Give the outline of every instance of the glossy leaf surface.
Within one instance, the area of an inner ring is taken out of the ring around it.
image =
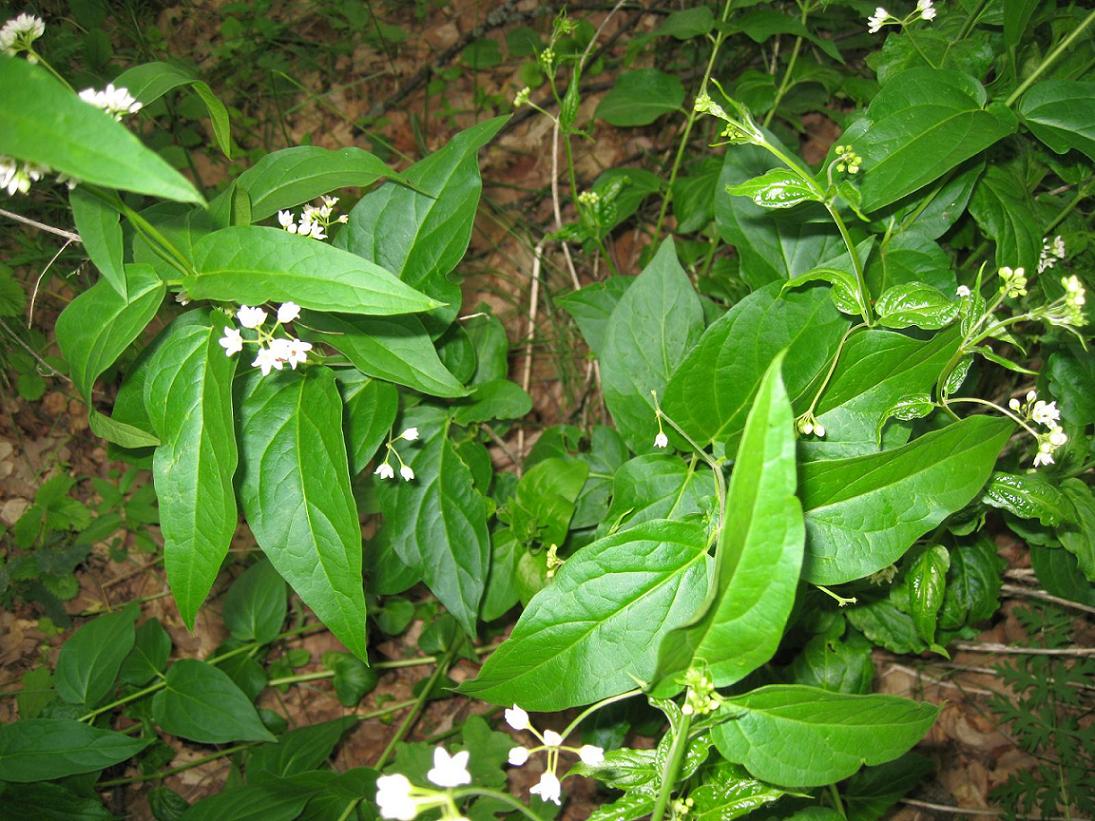
[[[30,719],[0,725],[0,780],[12,782],[34,782],[93,772],[112,766],[134,756],[151,743],[152,739],[133,738],[124,734],[105,730],[72,719]]]

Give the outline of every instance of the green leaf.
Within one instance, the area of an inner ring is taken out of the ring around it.
[[[706,767],[700,771],[700,783],[687,794],[693,802],[688,817],[697,821],[726,821],[746,815],[763,806],[772,803],[785,794],[783,790],[752,778],[744,768],[726,761],[720,761],[713,766]]]
[[[55,672],[55,687],[59,696],[68,703],[92,707],[110,693],[123,663],[135,642],[134,624],[140,609],[134,605],[115,613],[99,616],[78,630],[62,644]]]
[[[41,782],[23,785],[13,784],[9,782],[0,787],[0,797],[3,801],[6,814],[13,818],[27,818],[31,817],[61,821],[113,821],[116,817],[106,809],[98,796],[82,795],[59,784]]]
[[[1076,557],[1080,569],[1089,582],[1095,583],[1095,498],[1090,487],[1078,478],[1070,478],[1063,481],[1061,487],[1076,512],[1076,517],[1058,529],[1058,536],[1064,549]]]
[[[706,588],[707,538],[702,526],[688,522],[652,521],[587,545],[566,561],[551,584],[535,595],[523,612],[509,639],[487,659],[477,679],[463,684],[460,692],[497,704],[519,703],[528,710],[552,711],[585,704],[625,691],[653,677],[659,638],[691,617],[703,600]]]
[[[853,143],[863,158],[862,210],[870,212],[892,203],[934,181],[951,169],[1015,131],[1017,120],[1003,105],[985,106],[987,96],[983,87],[973,77],[958,71],[915,67],[888,79],[872,101],[867,111],[868,122],[862,136]]]
[[[1074,516],[1073,506],[1065,494],[1040,474],[1016,474],[997,471],[992,474],[981,501],[995,508],[1001,509],[1025,519],[1037,518],[1043,525],[1054,526]]]
[[[703,325],[702,306],[677,258],[673,241],[668,239],[663,242],[654,258],[619,300],[612,313],[606,328],[603,350],[599,356],[604,397],[620,434],[635,452],[644,452],[651,448],[659,428],[654,412],[652,391],[661,398],[671,375],[684,355],[700,336]]]
[[[101,770],[133,757],[151,743],[154,739],[133,738],[123,734],[97,728],[85,723],[69,719],[33,719],[0,724],[0,781],[23,783],[55,779]]]
[[[115,87],[127,89],[130,94],[146,106],[158,99],[169,91],[184,86],[191,87],[206,107],[216,142],[225,157],[231,157],[231,142],[229,118],[226,107],[213,93],[209,86],[188,71],[178,66],[162,62],[151,62],[129,68],[113,81]]]
[[[392,549],[406,566],[420,569],[422,578],[469,635],[475,636],[478,609],[485,587],[489,563],[488,508],[486,500],[475,487],[472,474],[449,438],[447,424],[439,423],[432,430],[420,428],[423,440],[420,445],[401,450],[402,459],[414,469],[415,478],[407,483],[398,478],[377,483],[376,494],[385,522],[373,546],[374,550]]]
[[[465,426],[494,420],[519,419],[528,414],[532,407],[531,397],[516,383],[504,378],[480,383],[474,387],[467,403],[457,404],[453,410],[453,419],[457,424]]]
[[[820,688],[834,692],[863,694],[871,692],[874,675],[871,644],[858,632],[852,631],[846,641],[824,634],[815,635],[806,644],[790,665],[791,682]]]
[[[226,818],[235,821],[292,821],[300,817],[307,804],[314,798],[325,793],[336,774],[329,771],[314,771],[291,778],[232,787],[204,798],[193,805],[184,816],[185,821],[221,821]]]
[[[895,653],[902,654],[919,653],[928,648],[920,637],[911,616],[899,608],[888,598],[878,600],[855,605],[844,611],[850,624],[865,634],[870,641]]]
[[[365,468],[389,433],[394,422],[398,410],[399,394],[394,385],[368,378],[349,379],[339,374],[339,385],[344,405],[343,421],[345,437],[349,447],[349,459],[351,474],[355,476]]]
[[[86,186],[78,186],[69,193],[69,200],[76,228],[85,250],[95,266],[123,300],[127,297],[127,284],[124,262],[123,237],[119,213],[108,205],[99,197],[92,194]]]
[[[1023,267],[1028,271],[1035,271],[1041,251],[1041,232],[1042,220],[1036,213],[1028,185],[1018,171],[1013,167],[996,164],[990,166],[978,182],[969,203],[969,212],[983,232],[994,241],[996,266]]]
[[[516,539],[523,544],[547,547],[564,543],[575,508],[575,502],[585,482],[590,469],[586,463],[577,459],[553,457],[536,463],[520,479],[513,494],[498,512],[499,520],[509,526]]]
[[[994,543],[983,535],[971,544],[961,544],[951,549],[943,602],[939,617],[939,627],[945,630],[956,630],[965,625],[975,625],[991,618],[999,608],[999,594],[1002,583],[1002,573],[1007,566],[1006,562],[997,555]]]
[[[825,371],[849,323],[833,307],[826,289],[816,288],[779,295],[779,285],[773,284],[749,295],[708,327],[694,348],[679,362],[666,389],[661,409],[698,444],[721,443],[728,451],[736,446],[764,372],[781,349],[787,350],[782,379],[793,404],[808,393],[810,385]]]
[[[892,286],[883,293],[876,302],[876,309],[879,321],[884,327],[898,329],[913,326],[928,330],[937,330],[954,322],[958,317],[960,302],[950,298],[932,286],[921,282],[912,282]]]
[[[302,317],[301,324],[309,329],[308,339],[325,343],[341,352],[363,373],[417,390],[429,396],[458,397],[467,395],[468,391],[442,363],[421,320],[413,316],[391,317],[343,317],[308,312]]]
[[[764,8],[747,12],[741,15],[735,15],[728,25],[718,24],[718,27],[728,31],[742,31],[758,45],[779,34],[788,34],[808,40],[822,50],[835,61],[844,62],[834,42],[818,36],[809,30],[801,20],[794,16],[785,14],[778,10]]]
[[[136,629],[134,646],[121,665],[119,672],[119,680],[123,683],[142,687],[165,669],[172,649],[172,640],[157,618],[151,618]]]
[[[807,543],[803,577],[816,584],[837,584],[866,576],[894,562],[921,536],[973,499],[985,484],[999,454],[1014,428],[1009,421],[977,415],[929,433],[900,448],[876,454],[830,461],[805,463],[800,473],[801,495],[806,515]]]
[[[594,115],[612,125],[625,127],[649,125],[665,113],[680,111],[685,95],[683,84],[677,77],[653,68],[646,68],[620,74],[614,86],[600,101]]]
[[[410,287],[382,268],[359,257],[310,238],[292,235],[282,229],[254,226],[227,227],[202,237],[194,245],[194,274],[183,278],[183,288],[192,299],[206,299],[256,305],[271,301],[277,302],[292,301],[305,308],[358,314],[385,315],[429,311],[440,304]]]
[[[707,602],[692,622],[663,636],[659,656],[658,675],[663,679],[692,668],[704,671],[718,687],[732,685],[769,660],[775,652],[794,603],[802,561],[805,532],[801,506],[795,495],[796,479],[794,415],[780,375],[783,358],[781,354],[772,361],[763,378],[748,416],[735,460],[717,545]],[[675,691],[684,685],[673,681]]]
[[[238,514],[233,483],[238,457],[233,425],[232,384],[238,358],[227,357],[218,342],[225,329],[225,316],[219,312],[212,314],[212,324],[198,324],[185,317],[173,324],[150,358],[143,391],[152,426],[160,441],[153,458],[153,475],[159,506],[161,530],[164,538],[164,561],[170,586],[184,623],[192,630],[196,613],[211,589],[238,525]]]
[[[936,403],[932,400],[931,393],[914,393],[903,396],[886,408],[879,420],[876,432],[876,440],[881,443],[883,436],[883,428],[890,419],[896,419],[902,421],[911,421],[929,416],[936,409]]]
[[[928,731],[940,710],[935,706],[886,695],[848,695],[795,685],[772,685],[727,700],[720,713],[727,719],[712,730],[712,737],[720,753],[731,762],[743,764],[753,776],[776,785],[817,787],[839,781],[855,773],[863,764],[878,765],[906,753]]]
[[[1095,358],[1087,352],[1081,351],[1077,347],[1055,351],[1049,356],[1047,369],[1051,394],[1058,399],[1062,417],[1074,424],[1085,427],[1095,422]]]
[[[919,635],[934,649],[939,611],[943,603],[946,584],[947,572],[950,566],[950,557],[946,548],[935,544],[919,554],[905,572],[905,585],[908,596],[910,613]]]
[[[635,281],[637,277],[611,276],[603,281],[596,282],[558,298],[557,302],[576,322],[589,349],[598,357],[602,354],[609,319],[613,311],[625,292]]]
[[[653,32],[657,36],[671,36],[682,41],[706,34],[714,27],[715,20],[714,15],[710,8],[701,5],[697,7],[673,12],[669,14],[659,27]]]
[[[464,329],[471,341],[476,354],[476,368],[471,384],[478,384],[505,378],[509,370],[508,360],[510,348],[504,325],[495,315],[482,315],[470,317],[464,324]]]
[[[1024,123],[1038,139],[1058,154],[1064,154],[1071,149],[1076,149],[1095,162],[1095,82],[1049,80],[1034,84],[1022,97],[1018,111]]]
[[[458,134],[444,147],[416,163],[404,172],[403,178],[417,190],[390,182],[365,195],[351,211],[349,223],[335,238],[335,244],[392,272],[407,284],[448,305],[444,309],[434,312],[426,323],[432,336],[437,336],[455,317],[460,305],[460,288],[448,278],[468,248],[482,185],[476,154],[507,122],[507,117],[497,117],[478,124]]]
[[[252,370],[243,381],[238,427],[241,455],[239,493],[245,515],[258,543],[276,569],[344,645],[357,656],[365,658],[365,605],[361,577],[362,540],[355,502],[350,489],[348,461],[342,431],[342,403],[330,370],[311,366],[302,373],[291,372],[263,377]]]
[[[639,456],[625,463],[614,472],[612,483],[612,502],[597,531],[598,537],[620,530],[624,530],[654,519],[681,520],[693,515],[703,513],[713,507],[712,501],[715,494],[714,480],[709,471],[685,464],[680,458],[670,454],[653,453]]]
[[[935,772],[935,762],[927,756],[912,752],[890,762],[874,767],[868,767],[855,774],[845,785],[842,791],[848,821],[876,821],[886,816],[888,810],[901,798],[911,792],[930,775]]]
[[[784,283],[781,295],[788,290],[801,287],[818,281],[829,282],[833,287],[831,295],[834,306],[843,313],[851,315],[865,315],[866,311],[861,304],[857,283],[854,277],[844,270],[837,268],[818,267]]]
[[[1069,552],[1055,547],[1045,547],[1030,543],[1031,562],[1040,583],[1051,594],[1086,604],[1095,608],[1095,588],[1087,580],[1080,570],[1075,556]]]
[[[813,189],[802,180],[801,176],[784,167],[770,170],[759,176],[735,185],[727,186],[727,193],[733,196],[749,197],[755,205],[765,208],[774,209],[790,208],[807,201],[821,201],[821,197]]]
[[[357,719],[351,715],[333,720],[302,727],[281,735],[275,744],[264,744],[252,750],[247,761],[247,776],[250,783],[298,774],[319,768],[328,760],[337,744],[348,729],[357,725]]]
[[[108,114],[86,103],[56,80],[40,65],[31,65],[27,60],[0,55],[0,86],[3,90],[5,103],[0,114],[0,154],[41,165],[88,183],[179,201],[204,204],[204,200],[195,187],[158,155],[144,146],[131,131]]]
[[[153,718],[163,731],[181,738],[202,743],[220,744],[237,741],[276,741],[275,737],[264,727],[251,701],[223,671],[207,663],[191,659],[180,659],[168,669],[164,688],[154,696],[152,704]]]
[[[285,582],[269,561],[261,560],[251,566],[235,580],[225,596],[222,613],[223,620],[232,637],[241,642],[255,641],[261,644],[269,644],[279,633],[287,613],[287,592]]]
[[[324,666],[334,673],[332,681],[339,702],[345,707],[356,707],[364,696],[373,691],[378,684],[379,676],[375,668],[369,667],[359,659],[349,654],[336,652],[328,652],[323,655]]]

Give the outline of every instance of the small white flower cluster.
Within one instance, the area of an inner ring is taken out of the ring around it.
[[[684,715],[705,715],[716,711],[722,705],[722,698],[717,691],[712,680],[706,673],[691,667],[685,674],[683,682],[687,688],[685,702],[682,706],[681,710]]]
[[[0,30],[0,51],[9,56],[15,57],[21,52],[26,51],[28,63],[37,63],[38,59],[32,49],[32,43],[43,35],[45,28],[43,20],[36,16],[24,13],[12,19],[8,20]]]
[[[527,86],[517,92],[513,100],[513,104],[514,108],[519,108],[529,103],[531,95],[531,88]]]
[[[235,315],[242,328],[257,331],[257,339],[244,339],[241,332],[233,326],[226,327],[224,334],[218,341],[229,357],[240,352],[245,344],[255,344],[260,347],[252,366],[260,368],[263,376],[267,376],[272,370],[282,370],[286,363],[293,369],[307,360],[307,353],[313,348],[310,343],[290,337],[278,337],[274,335],[278,328],[295,320],[300,315],[300,307],[292,302],[286,302],[279,307],[276,314],[277,321],[269,331],[264,328],[268,313],[261,307],[241,306]]]
[[[588,207],[594,207],[600,203],[600,195],[595,191],[590,190],[580,192],[577,197],[579,204]]]
[[[1037,270],[1039,274],[1054,267],[1059,260],[1063,260],[1066,256],[1066,251],[1065,244],[1061,236],[1057,235],[1052,242],[1047,238],[1043,239],[1043,243]]]
[[[1035,437],[1038,443],[1038,450],[1032,465],[1036,468],[1043,465],[1054,464],[1053,453],[1069,440],[1059,424],[1060,414],[1055,401],[1047,403],[1038,399],[1035,391],[1029,391],[1025,397],[1025,402],[1013,397],[1008,404],[1010,410],[1022,416],[1020,420]],[[1026,426],[1027,421],[1047,428],[1047,432],[1041,433]]]
[[[382,479],[393,479],[395,475],[395,469],[390,463],[391,456],[394,455],[399,464],[399,474],[404,481],[411,481],[416,477],[413,469],[405,463],[401,456],[394,446],[394,442],[399,440],[412,441],[418,440],[420,436],[418,427],[408,427],[397,437],[393,438],[389,437],[386,447],[387,449],[385,459],[374,471],[374,475]]]
[[[49,173],[50,169],[44,166],[19,161],[7,156],[0,155],[0,188],[5,189],[10,197],[18,193],[23,194],[28,192],[33,182],[39,181],[44,175]]]
[[[561,783],[556,773],[559,761],[559,752],[564,751],[576,753],[584,764],[595,766],[604,763],[604,751],[601,747],[586,744],[580,747],[563,746],[564,737],[557,732],[548,729],[541,733],[531,724],[528,713],[515,704],[513,707],[505,710],[505,720],[510,727],[518,731],[528,731],[540,741],[539,745],[529,748],[518,746],[511,749],[507,761],[513,766],[523,766],[529,759],[531,754],[543,750],[547,752],[547,767],[537,784],[530,788],[530,794],[538,795],[544,801],[561,805]]]
[[[826,427],[816,419],[812,412],[808,411],[796,419],[795,425],[797,431],[803,435],[808,436],[812,435],[820,438],[824,438],[826,434]]]
[[[868,32],[872,34],[877,33],[885,25],[891,22],[897,22],[884,7],[877,7],[873,15],[868,18]]]
[[[968,286],[964,285],[959,285],[956,291],[956,295],[961,299],[969,298],[972,294],[971,290]]]
[[[836,156],[836,170],[841,173],[847,172],[852,175],[857,174],[861,168],[862,160],[861,156],[855,153],[851,145],[837,145],[834,149]]]
[[[85,89],[78,94],[83,101],[109,114],[117,121],[121,121],[123,116],[137,113],[142,108],[142,104],[138,101],[123,87],[116,87],[108,83],[104,90],[98,91],[92,88]]]
[[[999,275],[1002,281],[1000,291],[1010,298],[1018,298],[1027,294],[1026,286],[1028,283],[1024,267],[1013,268],[1005,266],[999,269]]]
[[[344,224],[348,222],[349,216],[345,214],[340,216],[336,219],[332,219],[332,214],[339,198],[330,196],[322,196],[322,205],[318,206],[307,205],[303,207],[299,222],[296,221],[292,212],[288,210],[279,211],[277,215],[280,224],[288,233],[306,236],[319,240],[327,239],[326,229],[335,224]]]
[[[929,21],[933,20],[937,15],[937,11],[933,5],[933,0],[918,0],[915,10],[903,19],[895,17],[883,7],[876,7],[874,14],[868,18],[868,32],[872,34],[877,33],[883,26],[892,25],[906,26],[918,19]]]
[[[471,775],[467,768],[470,755],[466,750],[451,755],[440,746],[434,750],[433,767],[427,774],[427,780],[447,791],[441,791],[416,786],[402,774],[380,776],[377,780],[376,802],[382,818],[412,821],[422,812],[439,808],[445,821],[469,821],[457,809],[451,789],[471,783]]]

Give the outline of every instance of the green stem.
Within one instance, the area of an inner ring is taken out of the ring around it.
[[[806,413],[813,415],[820,398],[827,387],[834,373],[847,340],[853,332],[865,326],[861,323],[850,327],[843,335],[839,342],[828,370]]]
[[[688,744],[689,733],[692,719],[692,715],[682,715],[681,723],[674,736],[662,775],[661,785],[651,815],[652,821],[662,821],[675,787],[678,775]]]
[[[1014,90],[1005,102],[1008,107],[1012,106],[1027,90],[1083,33],[1086,29],[1095,19],[1095,10],[1092,10],[1083,21],[1048,54],[1030,76]]]
[[[440,657],[431,655],[405,659],[401,659],[371,664],[372,668],[377,670],[394,669],[400,669],[437,663]],[[335,677],[335,672],[331,670],[324,670],[272,679],[267,682],[267,686],[278,686],[326,679]],[[486,655],[498,648],[501,644],[492,644],[482,647],[474,648],[474,652],[478,655]]]
[[[870,296],[866,282],[864,269],[856,248],[844,221],[835,207],[829,203],[825,203],[826,208],[837,227],[848,251],[856,277],[861,305],[867,326],[873,325]]]
[[[453,799],[459,799],[467,797],[479,796],[492,798],[506,804],[532,821],[541,821],[540,817],[531,812],[525,805],[507,793],[487,788],[473,787],[455,789],[452,793]]]
[[[624,693],[604,699],[588,707],[579,714],[566,728],[561,735],[566,738],[573,732],[586,717],[596,711],[613,703],[621,701],[642,694],[641,689],[635,689]]]
[[[762,123],[763,127],[768,128],[784,95],[790,87],[790,80],[800,52],[803,40],[803,36],[796,36],[790,57],[779,87],[776,92],[773,102]],[[804,3],[801,7],[801,22],[805,26],[809,11],[809,3]]]
[[[839,791],[835,784],[831,784],[827,787],[835,808],[842,818],[846,820],[847,816]]]
[[[653,235],[653,241],[657,243],[672,196],[672,188],[675,182],[691,132],[697,116],[696,112],[693,106],[689,111],[684,128],[671,169],[667,184],[665,196],[663,197]],[[720,48],[727,36],[721,26],[713,43],[712,51],[707,63],[697,96],[705,94]],[[719,22],[726,22],[734,0],[726,0]]]
[[[29,55],[33,55],[36,60],[60,82],[72,92],[76,93],[72,85],[57,71],[56,71],[48,61],[32,47],[27,47],[27,51]]]

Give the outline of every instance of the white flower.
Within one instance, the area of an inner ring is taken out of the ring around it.
[[[578,754],[583,763],[593,766],[599,765],[604,762],[604,753],[603,748],[593,745],[586,745],[582,746],[579,750]]]
[[[668,439],[665,433],[660,431],[656,436],[654,442],[654,446],[657,448],[666,448],[668,445]]]
[[[414,472],[410,466],[403,464],[400,468],[400,474],[402,478],[406,481],[412,481],[415,477]]]
[[[137,113],[143,106],[123,87],[116,87],[109,83],[103,91],[97,91],[92,88],[85,89],[78,94],[82,100],[91,105],[104,111],[120,121],[124,115]]]
[[[449,788],[471,783],[471,776],[467,769],[467,764],[470,755],[468,751],[462,751],[450,756],[446,750],[439,746],[434,750],[434,766],[427,774],[427,779],[438,786]]]
[[[561,805],[561,783],[554,773],[550,772],[545,772],[538,783],[530,789],[530,794],[535,794],[540,796],[543,801],[556,803],[557,805]]]
[[[1056,427],[1055,423],[1059,421],[1060,415],[1055,402],[1046,403],[1042,400],[1038,400],[1035,404],[1031,413],[1031,418],[1037,423],[1050,428]]]
[[[884,7],[877,7],[874,14],[868,18],[868,29],[869,33],[873,34],[878,32],[889,18],[890,16],[889,12]]]
[[[280,224],[284,230],[291,234],[296,234],[298,229],[292,213],[286,209],[282,211],[278,211],[277,217]]]
[[[322,198],[324,204],[328,209],[332,209],[339,201],[338,197],[324,195]]]
[[[1037,393],[1033,390],[1029,390],[1026,395],[1026,402],[1034,402],[1037,398]]]
[[[286,359],[291,368],[295,370],[297,364],[303,364],[307,359],[307,352],[312,349],[312,344],[298,339],[291,339],[286,349],[287,354]]]
[[[1044,465],[1054,464],[1054,461],[1051,450],[1043,450],[1041,448],[1035,456],[1033,462],[1033,467],[1037,468]]]
[[[382,479],[390,479],[394,478],[394,470],[391,464],[386,461],[374,469],[374,475],[378,476]]]
[[[936,17],[937,11],[933,6],[933,0],[918,0],[916,7],[916,9],[920,14],[921,18],[926,21],[931,21]]]
[[[9,196],[13,196],[17,193],[25,194],[30,188],[32,183],[41,179],[43,175],[49,172],[48,168],[30,163],[21,163],[13,158],[5,156],[0,156],[0,187],[6,190]]]
[[[409,441],[414,441],[419,439],[419,432],[417,427],[410,427],[403,431],[399,438]]]
[[[298,318],[301,310],[300,306],[293,302],[289,301],[282,304],[277,311],[277,321],[282,324],[287,324]]]
[[[1014,411],[1020,411],[1021,404],[1018,398],[1013,397],[1009,400],[1008,405],[1009,408]]]
[[[1068,440],[1067,436],[1060,427],[1053,427],[1049,436],[1049,443],[1056,448],[1064,445]]]
[[[226,355],[230,357],[235,354],[241,352],[243,345],[243,341],[239,330],[229,327],[225,327],[224,336],[217,341],[225,350]]]
[[[558,732],[551,730],[545,730],[543,734],[543,741],[546,747],[558,747],[562,745],[564,739]]]
[[[244,328],[255,329],[263,325],[266,319],[267,315],[266,311],[260,308],[242,305],[237,312],[237,319]]]
[[[9,56],[14,56],[23,50],[27,50],[35,40],[42,36],[45,28],[43,20],[33,15],[23,13],[5,23],[0,30],[0,49]],[[31,62],[38,62],[35,58]]]
[[[814,425],[814,435],[820,438],[824,438],[826,434],[826,428],[821,424],[819,423]]]
[[[284,360],[279,358],[274,348],[260,348],[256,357],[252,364],[260,369],[263,376],[267,376],[273,368],[278,371],[283,370]]]
[[[972,292],[968,286],[964,285],[960,285],[957,289],[956,294],[959,298],[965,298],[970,296]]]
[[[376,783],[377,788],[376,801],[382,817],[402,821],[413,821],[418,813],[418,804],[411,795],[412,785],[406,777],[399,774],[378,777]]]
[[[510,749],[508,756],[508,763],[513,766],[522,766],[529,760],[529,750],[521,745]]]
[[[512,708],[507,708],[504,714],[505,720],[510,727],[515,730],[526,730],[530,728],[529,716],[527,712],[515,704]]]

